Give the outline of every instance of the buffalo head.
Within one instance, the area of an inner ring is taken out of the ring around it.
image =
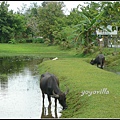
[[[52,97],[57,98],[59,102],[63,108],[63,109],[67,109],[66,100],[66,96],[69,91],[69,89],[67,89],[66,92],[63,93],[62,91],[60,94],[55,94],[53,90],[53,95],[51,95]]]
[[[93,58],[90,62],[90,64],[94,65],[94,61]]]

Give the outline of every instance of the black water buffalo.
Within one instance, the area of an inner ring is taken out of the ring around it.
[[[43,103],[42,109],[41,118],[54,118],[58,118],[57,110],[57,106],[56,105],[54,111],[55,117],[52,115],[52,113],[51,104],[48,105],[48,107],[45,107]],[[47,111],[48,111],[48,112],[47,113]]]
[[[57,98],[59,102],[62,106],[64,110],[65,109],[67,108],[66,101],[66,94],[67,94],[69,90],[68,89],[65,93],[61,92],[60,88],[59,87],[59,82],[58,78],[54,75],[50,73],[47,72],[47,73],[41,75],[40,82],[40,87],[42,92],[43,100],[43,105],[44,103],[44,96],[45,98],[44,94],[47,94],[48,100],[50,105],[51,103],[51,97],[55,98],[55,107],[57,104]]]
[[[93,58],[90,62],[90,64],[95,65],[93,64],[97,64],[97,66],[98,68],[100,64],[100,67],[102,70],[105,62],[105,56],[103,54],[99,54],[93,61]]]

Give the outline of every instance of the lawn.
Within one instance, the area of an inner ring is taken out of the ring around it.
[[[27,56],[32,56],[47,57],[57,57],[55,56],[64,57],[69,57],[73,55],[74,53],[74,51],[68,50],[60,50],[59,46],[48,46],[43,44],[33,43],[30,44],[28,43],[21,44],[23,43],[19,44],[0,44],[0,56],[22,56],[20,55],[24,56],[22,55]]]
[[[76,58],[66,59],[68,58],[59,58],[59,59],[55,61],[50,60],[44,61],[39,67],[40,71],[40,75],[41,74],[45,72],[49,72],[53,73],[59,78],[60,82],[60,87],[62,91],[66,91],[65,85],[67,85],[70,90],[67,96],[67,99],[68,109],[62,112],[62,114],[61,118],[120,118],[120,89],[119,85],[120,81],[120,75],[98,68],[95,66],[93,66],[86,62],[81,58],[80,59]],[[90,95],[89,92],[94,93]],[[94,91],[99,91],[99,93],[98,93]],[[84,96],[83,92],[85,92]]]

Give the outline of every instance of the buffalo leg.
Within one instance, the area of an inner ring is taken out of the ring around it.
[[[57,98],[55,98],[55,106],[57,106]]]
[[[100,63],[100,68],[103,69],[103,62]]]
[[[103,64],[102,62],[101,69],[103,69]]]
[[[48,98],[49,104],[51,104],[51,97],[48,95],[47,94]]]
[[[57,111],[57,106],[55,106],[55,118],[58,118]]]
[[[101,69],[103,69],[103,65],[101,65]]]
[[[103,69],[104,64],[105,60],[104,61],[103,59],[101,68]]]
[[[97,67],[99,67],[99,64],[97,64]]]
[[[42,94],[43,100],[43,106],[44,104],[44,100],[45,96],[43,92]]]

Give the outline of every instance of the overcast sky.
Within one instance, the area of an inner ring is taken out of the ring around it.
[[[10,4],[9,8],[11,11],[11,9],[15,11],[17,11],[17,8],[21,8],[21,7],[23,3],[28,5],[26,6],[29,7],[30,5],[30,3],[37,2],[38,5],[42,5],[40,4],[44,1],[7,1],[8,4]],[[92,2],[90,1],[63,1],[66,6],[64,12],[66,12],[66,14],[70,14],[68,13],[70,12],[72,8],[76,8],[77,6],[77,5],[81,4],[84,5],[84,2]]]

